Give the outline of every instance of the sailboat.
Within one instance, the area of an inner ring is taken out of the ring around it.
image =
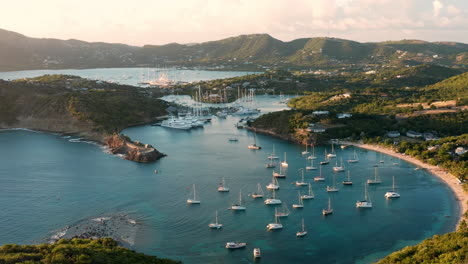
[[[329,159],[326,149],[325,150],[324,160],[319,162],[320,165],[324,165],[329,164]]]
[[[400,198],[400,194],[395,191],[395,177],[393,176],[392,182],[393,180],[392,186],[392,190],[388,191],[385,193],[385,197],[388,199],[395,198]]]
[[[308,160],[314,160],[318,158],[315,156],[315,148],[313,144],[312,146],[312,154],[307,157]]]
[[[279,189],[279,184],[276,178],[277,177],[272,177],[272,182],[267,185],[266,188],[269,190],[275,190]]]
[[[327,154],[327,157],[330,158],[335,158],[336,156],[336,154],[334,148],[334,144],[333,143],[331,144],[332,148],[331,153]]]
[[[275,151],[275,145],[273,145],[273,150],[272,154],[269,154],[271,155],[267,157],[268,159],[272,160],[276,159],[280,159],[278,158],[280,157],[276,156]]]
[[[237,204],[233,204],[229,209],[234,210],[246,210],[246,207],[244,206],[242,206],[242,192],[240,189],[239,196],[239,202]]]
[[[302,151],[302,155],[306,155],[310,153],[308,150],[308,146],[306,143],[306,150],[304,151]]]
[[[345,185],[352,185],[353,183],[350,179],[350,172],[348,169],[348,173],[347,178],[346,180],[343,180],[342,184]]]
[[[312,190],[312,186],[311,183],[308,183],[308,194],[305,194],[301,196],[301,199],[314,199],[314,194]]]
[[[193,199],[189,198],[188,200],[187,198],[187,203],[190,204],[200,204],[200,200],[197,200],[196,197],[196,191],[195,184],[193,184]]]
[[[380,177],[379,179],[378,174],[377,167],[375,167],[374,179],[368,179],[367,182],[369,184],[380,184],[381,182]]]
[[[298,195],[299,201],[298,199],[298,204],[293,204],[292,207],[298,209],[300,209],[304,207],[303,202],[300,191],[298,191]]]
[[[281,164],[283,167],[288,167],[288,165],[286,157],[286,151],[284,154],[284,160],[285,161],[281,162]]]
[[[262,189],[260,183],[257,183],[257,191],[252,194],[251,196],[254,198],[263,198],[264,194],[264,193]]]
[[[305,218],[302,218],[301,229],[301,231],[296,232],[296,236],[298,237],[302,237],[306,235],[307,235],[307,231],[305,230],[304,219]]]
[[[336,188],[336,177],[337,176],[333,175],[333,185],[332,187],[328,186],[327,187],[327,192],[338,192],[339,190],[340,189]]]
[[[306,186],[309,185],[305,182],[304,181],[304,170],[302,169],[300,169],[302,173],[301,181],[296,181],[295,184],[297,186]]]
[[[281,200],[277,199],[276,198],[275,194],[275,190],[273,190],[272,198],[267,199],[263,202],[267,205],[274,205],[281,204],[282,202]]]
[[[319,170],[320,171],[319,176],[315,177],[314,176],[314,181],[324,181],[325,179],[322,175],[322,167],[320,167]]]
[[[358,201],[356,203],[356,207],[359,208],[372,208],[372,203],[369,198],[368,195],[367,184],[363,184],[365,185],[365,193],[364,200]]]
[[[329,196],[328,204],[328,208],[322,210],[322,215],[328,215],[333,213],[333,210],[331,206],[331,199]]]
[[[222,182],[219,185],[219,186],[217,190],[219,191],[217,192],[229,192],[229,188],[225,186],[225,181],[223,176]]]
[[[248,149],[255,150],[259,150],[262,148],[256,144],[256,134],[254,134],[254,144],[248,145]]]
[[[215,223],[210,223],[209,226],[210,228],[215,229],[220,229],[222,226],[223,225],[218,222],[218,212],[216,209],[215,214]]]
[[[269,163],[265,164],[265,168],[275,168],[276,166],[276,164],[271,160]]]
[[[341,172],[345,171],[345,169],[343,165],[343,161],[341,157],[341,162],[339,167],[338,165],[338,161],[336,161],[336,163],[334,167],[333,166],[333,171],[337,172]]]
[[[277,211],[276,207],[275,210],[275,221],[274,223],[270,223],[267,225],[267,229],[270,230],[282,229],[283,227],[281,223],[280,224],[277,215],[276,217]]]
[[[348,163],[356,163],[360,160],[359,159],[357,155],[356,150],[354,150],[354,153],[353,158],[349,159],[348,158]]]
[[[282,166],[280,166],[279,171],[280,172],[276,172],[274,169],[272,175],[274,176],[272,177],[279,178],[285,178],[286,176],[285,172],[284,171]]]
[[[311,165],[307,164],[307,160],[306,163],[306,170],[316,170],[317,168],[318,167],[314,166],[314,160],[310,160],[310,164]]]
[[[281,211],[277,211],[275,212],[275,216],[280,217],[285,217],[289,216],[290,212],[285,202],[282,207]]]

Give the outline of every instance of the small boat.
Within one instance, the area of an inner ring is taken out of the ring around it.
[[[305,169],[308,170],[316,170],[317,168],[318,167],[314,166],[314,160],[310,160],[310,165],[309,163],[308,165],[306,161],[306,166]]]
[[[273,150],[272,154],[269,154],[271,155],[267,157],[268,159],[272,160],[276,159],[280,159],[278,158],[280,157],[276,156],[275,151],[275,145],[273,145]]]
[[[322,175],[322,167],[320,167],[319,172],[320,170],[319,176],[315,177],[314,176],[314,181],[324,181],[325,179]]]
[[[246,210],[246,207],[244,206],[242,206],[242,192],[240,189],[239,196],[239,200],[237,204],[234,204],[228,209],[240,211]]]
[[[198,201],[196,198],[196,191],[195,184],[193,184],[193,199],[191,198],[187,199],[187,203],[190,204],[199,204],[201,203],[199,199]]]
[[[272,198],[269,198],[264,201],[265,205],[277,205],[282,203],[282,201],[278,199],[276,199],[275,193],[274,189],[273,191]]]
[[[312,186],[311,183],[308,183],[308,194],[305,194],[301,196],[301,198],[302,200],[307,199],[314,199],[314,194],[312,190]]]
[[[230,142],[238,142],[238,138],[234,137],[231,137],[227,140]]]
[[[285,202],[282,207],[281,211],[277,211],[275,212],[275,216],[280,217],[285,217],[289,216],[290,212]]]
[[[232,242],[227,242],[225,246],[226,249],[235,249],[244,248],[246,245],[246,243]]]
[[[325,155],[324,160],[320,161],[319,163],[320,165],[324,165],[329,164],[329,158],[325,149]]]
[[[343,149],[347,148],[347,145],[341,145],[340,148]]]
[[[368,195],[367,186],[368,185],[364,184],[365,188],[365,191],[364,200],[358,201],[356,203],[356,207],[359,208],[372,208],[372,203],[369,198]]]
[[[326,155],[328,159],[329,158],[335,158],[336,156],[336,154],[334,149],[334,145],[333,143],[331,144],[332,148],[331,153],[330,153]]]
[[[337,176],[333,175],[333,186],[329,187],[331,186],[327,186],[327,192],[338,192],[339,190],[336,186],[336,177]]]
[[[263,198],[264,194],[264,193],[262,189],[260,183],[257,183],[257,191],[252,194],[251,196],[254,198]]]
[[[354,150],[354,153],[353,158],[349,159],[348,158],[348,163],[356,163],[360,160],[359,159],[357,155],[356,150]]]
[[[388,199],[395,198],[400,198],[400,194],[395,191],[395,177],[393,176],[392,182],[393,180],[392,186],[392,190],[389,191],[385,193],[385,197]]]
[[[322,215],[324,215],[325,216],[333,213],[333,210],[331,206],[331,199],[329,196],[328,204],[328,208],[322,210]]]
[[[209,227],[213,229],[218,229],[222,228],[222,223],[221,225],[218,221],[218,212],[216,209],[215,216],[215,223],[211,223],[210,222]]]
[[[267,185],[266,188],[269,190],[278,190],[279,188],[279,184],[276,178],[277,177],[272,177],[272,182]]]
[[[274,163],[267,163],[266,165],[265,163],[265,168],[275,168],[276,166],[276,164]]]
[[[256,134],[254,134],[254,144],[248,145],[248,149],[253,150],[259,150],[262,148],[255,143],[257,143],[256,140]]]
[[[297,186],[306,186],[309,185],[305,182],[304,181],[304,170],[302,169],[300,169],[302,173],[301,181],[296,181],[295,184]]]
[[[280,223],[279,222],[277,215],[276,217],[277,211],[276,207],[275,210],[275,221],[274,223],[270,223],[267,225],[267,229],[269,230],[273,230],[282,229],[283,227],[284,226]]]
[[[315,149],[314,145],[312,145],[313,149],[312,150],[312,154],[307,157],[308,160],[314,160],[318,158],[315,156]]]
[[[345,171],[345,169],[343,165],[343,161],[341,158],[341,162],[339,167],[338,165],[338,161],[336,161],[336,163],[334,167],[333,166],[333,171],[336,172],[341,172]]]
[[[350,179],[350,172],[348,169],[348,172],[347,179],[342,182],[343,185],[352,185],[353,183]]]
[[[284,160],[285,161],[281,162],[281,166],[286,167],[288,167],[288,164],[286,158],[286,151],[284,154]]]
[[[253,257],[255,258],[259,258],[261,257],[261,253],[260,248],[254,248],[253,253]]]
[[[217,189],[218,192],[229,192],[229,188],[225,186],[225,181],[223,176],[222,182],[219,185]]]
[[[304,207],[303,202],[300,191],[298,191],[298,195],[299,201],[298,199],[298,204],[293,204],[292,207],[298,209],[302,209]]]
[[[306,143],[306,149],[304,152],[303,150],[301,154],[303,155],[306,155],[310,153],[308,150],[308,146]]]
[[[302,237],[306,235],[307,235],[307,231],[305,230],[304,219],[305,218],[302,218],[301,231],[296,232],[296,236],[298,237]]]
[[[286,176],[286,175],[284,171],[282,166],[280,166],[279,171],[280,172],[276,172],[275,169],[272,174],[274,176],[272,177],[279,178],[285,178]]]
[[[380,184],[381,182],[380,178],[378,176],[378,170],[376,166],[375,168],[374,179],[368,179],[367,182],[369,184]]]

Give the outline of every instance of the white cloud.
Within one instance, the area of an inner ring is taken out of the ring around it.
[[[442,2],[438,0],[434,0],[432,4],[433,4],[433,14],[435,17],[439,16],[440,12],[443,7],[443,3]]]

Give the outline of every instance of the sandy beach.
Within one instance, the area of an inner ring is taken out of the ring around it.
[[[445,182],[451,189],[459,202],[460,212],[458,223],[460,223],[464,212],[468,211],[468,194],[464,191],[462,186],[457,178],[443,169],[423,162],[414,158],[394,151],[388,148],[382,146],[349,142],[340,142],[340,144],[347,145],[351,145],[362,148],[374,151],[383,153],[406,161],[414,164],[421,168],[425,169]]]

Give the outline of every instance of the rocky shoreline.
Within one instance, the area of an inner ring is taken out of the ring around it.
[[[124,159],[133,161],[141,163],[146,163],[155,161],[167,155],[160,152],[149,144],[143,144],[137,141],[132,141],[129,137],[122,135],[112,135],[105,140],[105,145],[109,147],[112,154],[119,154],[123,155]]]

